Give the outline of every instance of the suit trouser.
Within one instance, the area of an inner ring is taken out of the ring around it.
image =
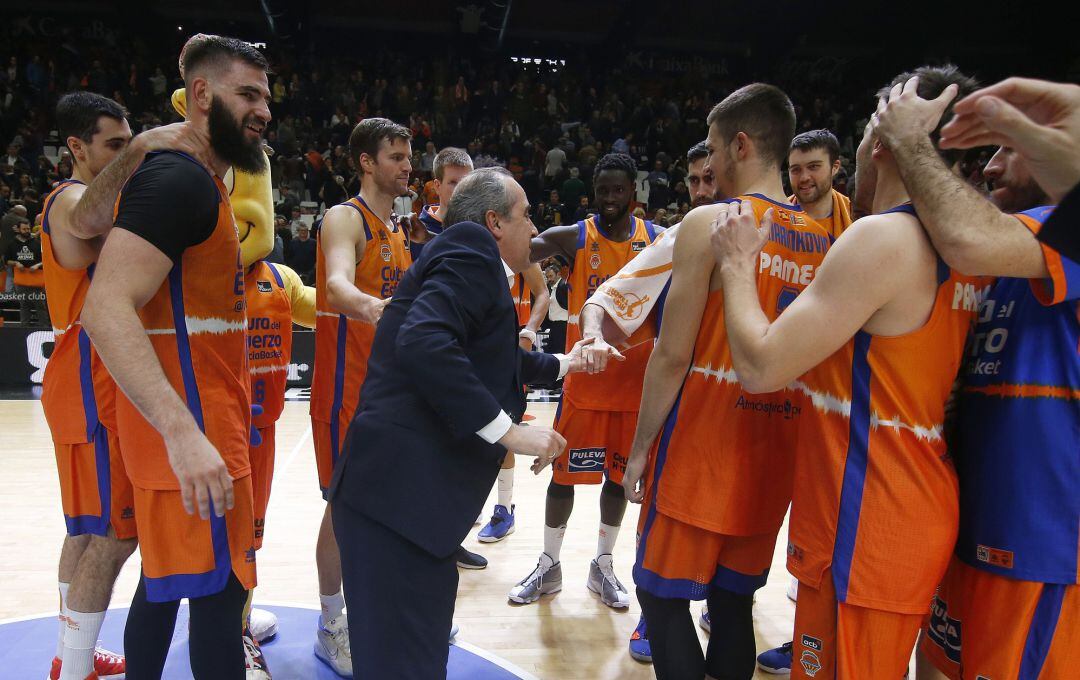
[[[341,558],[345,599],[348,613],[354,677],[358,680],[445,679],[451,629],[459,575],[453,557],[437,558],[396,533],[342,502],[340,492],[332,501],[332,518]]]

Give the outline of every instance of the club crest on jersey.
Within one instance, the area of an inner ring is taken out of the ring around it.
[[[644,250],[647,245],[645,241],[633,241],[631,244],[632,251],[636,252],[640,252]]]
[[[811,677],[815,677],[822,667],[819,657],[814,651],[804,650],[801,655],[800,662],[807,676]]]
[[[390,262],[392,255],[392,250],[389,244],[385,243],[380,245],[380,255],[384,262]]]
[[[269,281],[265,281],[259,280],[257,283],[257,288],[259,292],[266,293],[272,292],[272,285]]]
[[[590,448],[570,449],[568,456],[568,472],[595,472],[603,470],[606,457],[606,447],[596,447]]]
[[[601,256],[597,253],[593,253],[590,257],[589,261],[590,265],[594,270],[599,268],[601,264]]]

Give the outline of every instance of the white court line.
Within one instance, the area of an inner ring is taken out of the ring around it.
[[[312,435],[312,428],[309,423],[304,433],[293,448],[290,451],[282,467],[282,472],[288,469],[299,452],[309,440]]]

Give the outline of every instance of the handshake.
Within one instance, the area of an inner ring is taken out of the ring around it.
[[[566,447],[566,439],[550,427],[542,426],[525,426],[515,423],[498,442],[508,450],[519,454],[535,456],[536,459],[531,466],[532,471],[537,474],[562,454]],[[590,337],[577,342],[567,356],[569,363],[568,373],[583,372],[594,374],[602,372],[610,359],[622,361],[626,358],[615,348],[609,345],[601,338]]]

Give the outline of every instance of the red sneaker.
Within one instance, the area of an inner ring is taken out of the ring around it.
[[[123,656],[97,646],[94,651],[94,669],[86,680],[108,680],[121,677],[126,673],[126,662]],[[59,680],[61,672],[61,660],[54,656],[49,676],[49,680]]]

